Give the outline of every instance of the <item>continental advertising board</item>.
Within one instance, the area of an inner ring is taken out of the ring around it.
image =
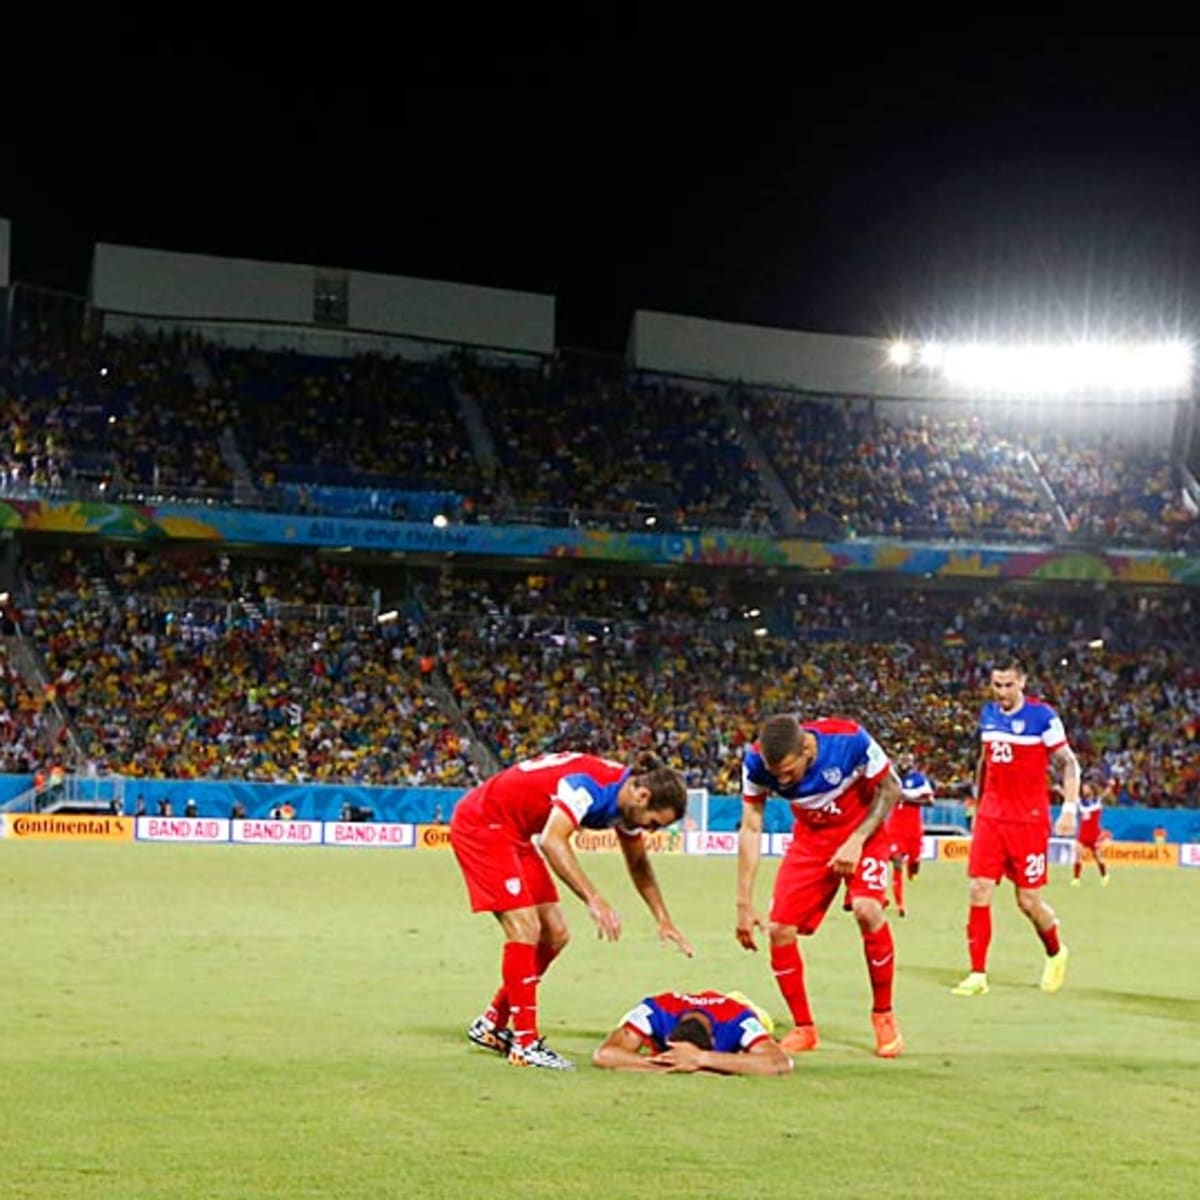
[[[4,815],[5,836],[14,840],[55,840],[121,842],[131,841],[134,836],[134,818],[105,815],[74,815],[17,813]]]

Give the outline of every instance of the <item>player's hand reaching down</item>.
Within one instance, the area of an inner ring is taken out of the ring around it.
[[[736,938],[744,949],[754,951],[758,948],[754,932],[756,927],[765,932],[767,928],[766,919],[749,905],[739,904],[737,910]]]
[[[621,935],[622,922],[619,914],[603,897],[596,895],[588,902],[587,909],[589,914],[597,925],[597,937],[606,940],[617,941]]]
[[[658,932],[660,941],[672,943],[689,958],[694,956],[694,949],[684,934],[668,919],[659,923]]]

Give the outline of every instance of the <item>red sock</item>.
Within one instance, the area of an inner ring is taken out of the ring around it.
[[[903,866],[893,869],[893,890],[895,902],[898,908],[904,909],[904,875]]]
[[[990,906],[971,906],[969,910],[967,937],[972,972],[986,972],[986,964],[992,929],[991,913]]]
[[[797,942],[793,941],[782,945],[771,945],[771,966],[782,994],[788,1007],[795,1025],[812,1025],[813,1021],[804,980],[804,966]]]
[[[489,1020],[498,1028],[507,1027],[510,1017],[510,1008],[507,987],[502,983],[484,1013],[484,1017]]]
[[[527,1045],[538,1039],[536,947],[532,944],[509,941],[504,946],[502,961],[502,974],[510,1003],[514,1038],[520,1045]]]
[[[502,1028],[508,1025],[510,1018],[510,1004],[507,986],[502,983],[483,1015],[497,1027]],[[539,942],[536,947],[536,966],[539,983],[549,966],[559,954],[561,948],[552,946],[546,943]]]
[[[1082,862],[1080,858],[1076,858],[1073,869],[1073,875],[1075,879],[1080,879],[1082,868]]]
[[[873,932],[863,934],[863,941],[873,996],[873,1012],[886,1012],[892,1010],[892,994],[895,969],[894,941],[890,926],[886,922]]]
[[[540,941],[536,947],[536,965],[539,978],[539,982],[543,979],[548,968],[557,957],[561,948]]]
[[[1038,928],[1037,932],[1046,950],[1047,956],[1055,956],[1059,951],[1060,945],[1057,920],[1055,920],[1051,927],[1045,930]]]

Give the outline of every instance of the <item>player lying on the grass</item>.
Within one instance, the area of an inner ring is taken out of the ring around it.
[[[762,1075],[790,1073],[794,1064],[772,1036],[774,1024],[768,1013],[739,992],[702,991],[690,993],[667,992],[646,998],[625,1016],[620,1026],[609,1035],[593,1055],[593,1064],[601,1068],[672,1073],[710,1072],[719,1074]]]

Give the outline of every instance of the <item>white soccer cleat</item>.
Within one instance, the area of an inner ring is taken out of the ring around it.
[[[525,1046],[514,1042],[508,1054],[508,1061],[510,1065],[525,1067],[535,1067],[547,1069],[565,1071],[574,1069],[574,1063],[562,1056],[545,1045],[544,1039],[540,1038]]]

